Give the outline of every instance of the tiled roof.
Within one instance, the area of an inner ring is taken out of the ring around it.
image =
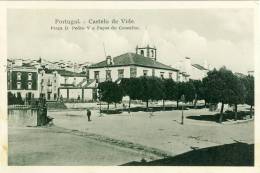
[[[178,71],[177,69],[173,68],[172,67],[161,63],[150,58],[145,57],[138,54],[132,53],[126,53],[119,56],[113,58],[113,64],[109,65],[107,65],[106,60],[103,61],[89,66],[89,68],[101,68],[105,67],[124,66],[134,65],[138,66],[154,68],[161,69],[165,69],[174,71]]]
[[[209,70],[207,69],[202,66],[198,64],[192,64],[192,66],[200,70]]]
[[[237,72],[233,73],[238,77],[243,77],[241,78],[246,77],[246,75],[242,73]]]
[[[78,73],[69,71],[68,70],[60,69],[45,69],[46,74],[47,73],[51,73],[55,71],[57,71],[59,75],[60,74],[62,76],[77,77],[86,77],[86,74],[82,73]]]

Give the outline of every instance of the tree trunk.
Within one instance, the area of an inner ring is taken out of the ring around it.
[[[197,107],[196,108],[197,104],[196,106],[197,102],[197,94],[195,94],[194,105],[195,110]]]
[[[165,100],[163,98],[163,110],[165,110]]]
[[[252,104],[250,107],[250,117],[251,119],[253,114],[252,109]]]
[[[177,98],[177,110],[179,107],[179,100]]]
[[[146,108],[148,112],[148,99],[146,102]]]
[[[204,106],[206,109],[207,104],[206,100],[204,100]]]
[[[109,110],[109,104],[108,102],[107,110]]]
[[[219,121],[219,123],[222,123],[223,117],[223,115],[224,103],[222,102],[220,114]]]
[[[117,108],[117,104],[115,102],[115,110]]]
[[[194,102],[194,107],[196,110],[197,106],[197,99],[195,99]]]
[[[131,100],[131,98],[129,98],[128,113],[130,113]]]
[[[237,117],[238,119],[237,114],[237,104],[233,105],[235,106],[235,121],[237,121]]]

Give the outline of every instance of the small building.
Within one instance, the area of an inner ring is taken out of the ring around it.
[[[190,57],[185,57],[184,60],[179,61],[177,64],[176,68],[180,70],[180,77],[179,81],[189,81],[190,79],[193,80],[201,80],[205,77],[207,76],[207,72],[209,71],[209,66],[205,60],[204,65],[197,64],[193,64]]]
[[[22,98],[26,98],[30,99],[33,98],[37,98],[39,97],[38,86],[38,73],[37,68],[36,68],[32,66],[13,66],[10,68],[8,68],[7,75],[7,84],[8,92],[10,92],[17,95],[19,93],[20,93]]]
[[[69,71],[62,69],[43,69],[45,70],[40,70],[39,75],[39,87],[40,85],[39,91],[41,96],[46,97],[47,101],[53,101],[57,100],[61,98],[70,99],[77,99],[79,95],[77,92],[75,94],[75,89],[79,89],[83,87],[81,86],[86,83],[87,79],[87,77],[85,73],[77,73]]]
[[[248,73],[249,76],[254,76],[254,70],[249,70]]]

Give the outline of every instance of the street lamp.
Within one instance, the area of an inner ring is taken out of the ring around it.
[[[101,109],[101,96],[97,90],[97,95],[99,102],[99,112],[100,116],[99,114],[100,118],[102,116]]]
[[[185,100],[185,96],[184,93],[181,97],[182,105],[182,112],[181,123],[183,126],[184,122],[184,104]]]

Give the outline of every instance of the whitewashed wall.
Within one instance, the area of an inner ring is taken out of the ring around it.
[[[84,89],[84,100],[92,100],[93,99],[92,94],[92,89]]]
[[[101,68],[89,69],[89,73],[90,79],[94,79],[94,73],[95,71],[99,71],[99,78],[101,79],[105,79],[106,77],[106,70],[111,70],[111,77],[113,81],[117,79],[118,79],[118,70],[123,69],[124,71],[124,78],[130,78],[130,66],[119,66],[121,67],[117,67]]]
[[[200,70],[192,66],[191,70],[190,79],[197,80],[202,80],[207,74],[207,70]]]
[[[94,73],[95,71],[99,71],[99,78],[101,79],[105,79],[106,77],[106,70],[111,70],[111,76],[113,81],[116,81],[114,80],[118,79],[118,70],[123,69],[124,71],[124,78],[130,78],[130,66],[125,66],[121,67],[116,67],[104,68],[100,68],[90,69],[89,71],[90,79],[94,79]],[[160,77],[160,73],[163,72],[164,72],[164,78],[169,78],[169,74],[170,72],[172,73],[172,77],[175,81],[177,78],[177,72],[168,70],[160,69],[155,69],[155,75],[156,77]],[[135,66],[137,70],[136,73],[137,73],[137,77],[139,77],[143,76],[143,71],[146,70],[147,70],[147,76],[152,76],[152,69],[147,67],[145,67]]]

